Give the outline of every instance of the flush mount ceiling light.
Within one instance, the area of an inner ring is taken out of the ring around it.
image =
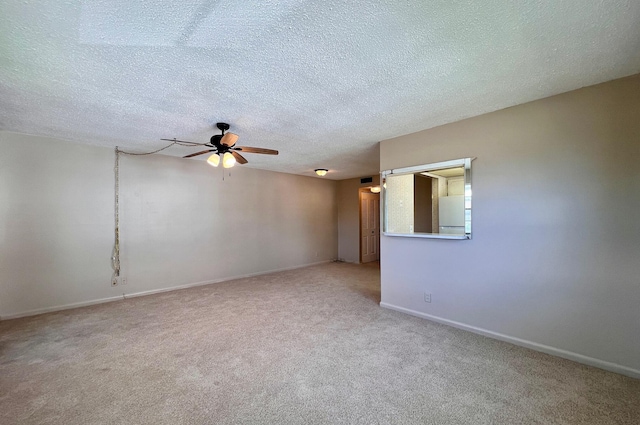
[[[314,170],[317,175],[322,177],[326,175],[328,172],[328,170],[326,169],[316,169]]]
[[[379,186],[374,186],[370,188],[370,191],[373,193],[380,193],[381,191],[381,187]]]

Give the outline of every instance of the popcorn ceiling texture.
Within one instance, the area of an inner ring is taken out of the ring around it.
[[[137,151],[154,150],[164,145],[160,138],[176,138],[205,143],[215,132],[216,121],[228,121],[244,145],[280,149],[280,157],[247,155],[252,167],[312,176],[314,167],[330,168],[329,178],[346,178],[377,173],[379,141],[597,83],[640,72],[640,2],[633,0],[568,0],[387,2],[300,1],[132,1],[116,0],[30,2],[9,0],[0,3],[0,129],[61,138],[90,144],[121,147]],[[176,146],[165,153],[182,156],[194,150]]]

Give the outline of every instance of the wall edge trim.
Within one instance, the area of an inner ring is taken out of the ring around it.
[[[381,307],[453,327],[509,343],[573,361],[630,377],[640,379],[640,370],[634,369],[630,367],[584,355],[570,351],[503,334],[478,327],[432,315],[383,302],[379,302]]]
[[[123,295],[109,297],[61,305],[43,308],[24,311],[24,312],[13,313],[0,316],[0,321],[4,321],[7,320],[33,316],[49,313],[66,310],[90,306],[93,305],[107,303],[122,300],[124,299]]]
[[[197,282],[188,284],[132,293],[128,294],[124,293],[121,295],[55,306],[4,315],[0,316],[0,321],[15,319],[21,318],[84,307],[132,298],[184,289],[246,278],[313,266],[332,262],[335,260],[330,259],[317,262],[266,271],[228,277],[207,281]]]
[[[323,260],[325,261],[316,262],[302,265],[294,266],[266,271],[228,277],[212,280],[192,283],[170,287],[132,293],[123,295],[125,299],[145,296],[159,293],[168,292],[195,287],[219,283],[269,274],[308,267],[332,262],[333,260]]]

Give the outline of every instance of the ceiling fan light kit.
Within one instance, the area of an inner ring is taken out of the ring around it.
[[[212,155],[207,159],[207,163],[214,167],[218,167],[218,166],[220,162],[220,158],[219,154],[216,153]]]
[[[323,169],[319,168],[314,170],[317,175],[321,177],[325,176],[328,172],[328,170],[327,169]]]
[[[233,167],[236,162],[236,160],[234,156],[229,152],[225,152],[223,155],[222,163],[224,168],[229,168]]]

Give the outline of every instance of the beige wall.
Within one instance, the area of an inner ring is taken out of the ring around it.
[[[460,241],[382,237],[382,299],[383,305],[484,333],[599,366],[640,377],[640,210],[640,75],[590,87],[391,140],[381,142],[381,170],[468,157],[477,157],[472,166],[473,186],[473,240]],[[432,294],[432,303],[424,303],[424,291]]]
[[[79,145],[52,139],[0,132],[0,313],[3,317],[133,294],[305,265],[337,258],[337,224],[336,181],[270,172],[235,166],[223,182],[221,169],[213,169],[204,162],[159,155],[139,157],[122,156],[120,163],[121,245],[122,273],[129,283],[115,287],[110,286],[112,271],[110,261],[114,236],[114,153],[112,149]]]
[[[379,174],[372,176],[362,176],[365,177],[373,177],[373,183],[360,184],[361,177],[357,178],[338,181],[337,191],[338,207],[338,232],[339,236],[338,249],[338,258],[342,261],[356,263],[360,263],[360,254],[359,191],[361,188],[378,185],[380,180]]]

